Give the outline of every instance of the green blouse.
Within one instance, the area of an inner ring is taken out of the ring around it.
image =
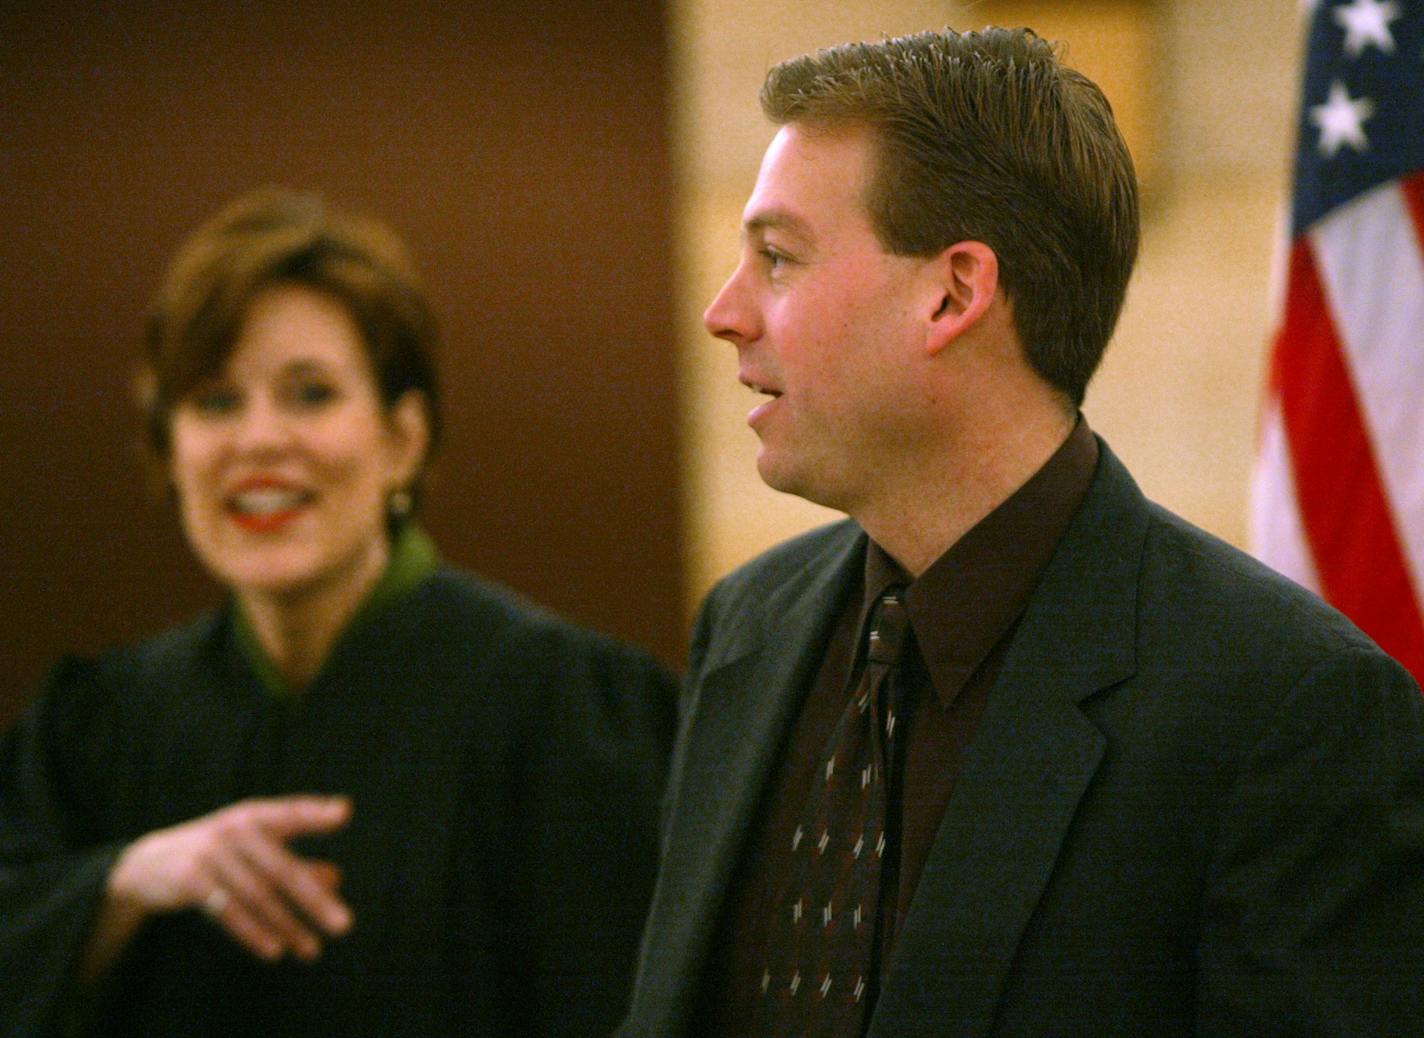
[[[390,558],[384,573],[343,632],[342,639],[371,618],[404,598],[440,566],[438,551],[432,539],[414,522],[406,522],[393,540]],[[299,692],[288,684],[261,643],[249,618],[239,602],[235,601],[233,610],[235,636],[240,650],[269,693],[279,699],[291,698]]]

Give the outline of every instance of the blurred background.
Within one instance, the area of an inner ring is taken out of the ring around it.
[[[1273,254],[1287,194],[1301,38],[1296,7],[1285,0],[1109,0],[949,3],[920,0],[529,0],[520,4],[164,3],[11,0],[0,9],[0,458],[5,518],[0,541],[0,645],[10,666],[0,692],[0,726],[23,705],[61,652],[88,652],[153,633],[218,599],[184,545],[170,506],[143,466],[130,388],[146,306],[170,254],[193,227],[236,193],[262,182],[322,190],[333,203],[384,218],[410,243],[425,274],[443,327],[448,435],[427,496],[426,521],[447,557],[580,621],[645,646],[676,666],[696,603],[714,580],[771,543],[835,516],[761,485],[732,349],[701,330],[700,311],[735,264],[739,215],[772,130],[760,116],[755,93],[770,64],[815,47],[947,25],[1027,24],[1066,43],[1066,60],[1102,83],[1119,114],[1141,173],[1146,204],[1143,251],[1122,322],[1084,409],[1153,498],[1241,545],[1272,304]]]

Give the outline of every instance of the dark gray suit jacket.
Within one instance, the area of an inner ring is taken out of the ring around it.
[[[918,887],[870,1028],[877,1036],[1400,1035],[1424,1033],[1424,704],[1411,678],[1338,613],[1247,557],[1147,501],[1106,446],[1091,489],[1028,604]],[[696,629],[666,810],[662,869],[649,919],[626,1037],[667,1038],[696,1033],[697,1004],[712,933],[788,726],[794,719],[863,550],[864,532],[847,521],[788,542],[728,577],[709,595]]]

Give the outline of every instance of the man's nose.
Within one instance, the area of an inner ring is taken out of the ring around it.
[[[713,336],[738,344],[752,341],[760,335],[760,324],[754,309],[750,304],[745,282],[745,263],[736,269],[709,304],[704,313],[704,325]]]

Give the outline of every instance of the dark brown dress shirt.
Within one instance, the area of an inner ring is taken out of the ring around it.
[[[862,631],[871,605],[890,584],[906,583],[911,636],[896,676],[903,697],[901,723],[906,725],[902,776],[892,779],[887,831],[890,841],[882,877],[879,974],[885,976],[922,870],[1022,611],[1089,485],[1097,463],[1098,444],[1082,418],[1063,445],[1034,476],[913,581],[876,543],[868,542],[862,575],[848,591],[818,673],[787,736],[781,764],[763,799],[760,815],[731,887],[714,940],[694,1033],[707,1038],[745,1038],[754,1034],[767,951],[768,898],[782,886],[790,863],[787,851],[820,758],[861,667]]]

